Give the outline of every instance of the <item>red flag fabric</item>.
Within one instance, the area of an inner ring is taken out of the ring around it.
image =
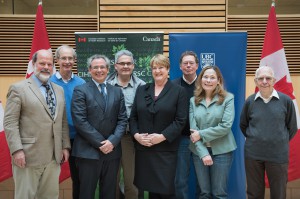
[[[276,82],[274,86],[275,89],[290,96],[294,103],[297,115],[297,121],[298,131],[294,138],[291,140],[290,145],[289,163],[288,174],[288,181],[296,180],[296,179],[300,178],[300,120],[298,108],[290,75],[288,67],[284,49],[276,17],[275,9],[275,5],[273,4],[270,11],[265,35],[264,42],[260,64],[260,66],[268,66],[272,67],[275,73]]]
[[[1,101],[0,102],[0,182],[1,182],[11,177],[12,175],[12,171],[11,158],[5,135],[4,131],[3,124],[4,113]]]
[[[41,49],[47,49],[51,51],[51,48],[45,23],[43,14],[42,3],[40,2],[37,9],[33,35],[32,42],[31,50],[29,60],[28,66],[26,74],[26,78],[29,78],[33,73],[32,57],[35,52]]]

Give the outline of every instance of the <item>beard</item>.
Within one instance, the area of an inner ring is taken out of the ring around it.
[[[39,80],[44,83],[46,83],[49,79],[51,75],[50,71],[48,70],[42,69],[41,71],[37,71],[37,69],[38,68],[34,67],[34,73]],[[45,75],[40,72],[48,72],[49,74],[50,75]]]

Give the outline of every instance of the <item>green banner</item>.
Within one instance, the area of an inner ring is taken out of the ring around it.
[[[147,32],[127,33],[117,32],[113,33],[99,32],[92,33],[92,32],[87,33],[83,32],[75,32],[76,45],[77,59],[77,65],[78,75],[87,81],[91,79],[87,66],[87,59],[91,56],[95,54],[100,54],[105,55],[111,60],[110,67],[110,72],[114,72],[115,56],[114,58],[115,53],[121,50],[125,49],[130,51],[133,53],[135,66],[134,73],[140,78],[146,82],[152,82],[152,75],[150,67],[150,61],[153,56],[158,53],[163,54],[163,32]]]

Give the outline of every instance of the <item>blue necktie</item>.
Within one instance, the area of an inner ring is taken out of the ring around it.
[[[107,98],[107,94],[105,90],[105,84],[103,83],[101,84],[99,84],[102,96],[103,96],[104,102],[104,111],[106,108]]]

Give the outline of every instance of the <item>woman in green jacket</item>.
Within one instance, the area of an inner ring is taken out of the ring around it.
[[[208,66],[203,68],[196,81],[194,95],[190,100],[190,114],[191,140],[190,149],[193,153],[193,159],[197,176],[201,191],[200,198],[218,198],[223,199],[228,198],[227,191],[227,181],[233,158],[233,152],[236,148],[235,140],[231,128],[234,118],[234,96],[230,93],[226,92],[223,86],[223,78],[219,68],[216,66]]]

